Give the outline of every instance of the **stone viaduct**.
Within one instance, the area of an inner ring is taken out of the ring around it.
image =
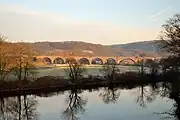
[[[106,56],[36,56],[35,58],[34,56],[34,61],[37,61],[42,62],[48,64],[66,64],[69,60],[73,61],[72,60],[80,63],[81,64],[98,64],[113,63],[120,64],[125,61],[131,62],[131,64],[136,63],[141,60],[143,59],[145,60],[149,59],[153,60],[156,58],[152,57],[142,57],[144,58],[131,56],[130,57],[116,56],[108,56],[110,57]],[[157,58],[155,59],[159,59],[161,58]]]

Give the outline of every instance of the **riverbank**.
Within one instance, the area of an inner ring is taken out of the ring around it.
[[[156,83],[162,81],[168,81],[168,80],[164,78],[168,78],[160,75],[154,76],[150,75],[140,76],[140,74],[136,73],[124,73],[122,74],[121,74],[113,80],[109,78],[110,79],[106,79],[102,77],[95,77],[83,78],[76,84],[70,82],[68,81],[70,80],[57,77],[50,76],[46,76],[36,79],[38,80],[32,81],[19,81],[1,82],[0,85],[0,96],[3,97],[14,96],[26,94],[39,94],[43,92],[51,92],[60,91],[71,90],[75,88],[78,89],[94,89],[100,87],[107,87],[110,85],[116,85],[121,86],[121,85],[129,87],[132,87],[137,85],[142,84]]]

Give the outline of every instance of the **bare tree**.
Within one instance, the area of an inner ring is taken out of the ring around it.
[[[68,61],[68,69],[67,69],[64,71],[68,74],[70,82],[75,83],[73,84],[78,85],[83,77],[83,75],[86,71],[86,69],[80,64],[76,62],[72,61]]]
[[[11,65],[12,59],[10,54],[12,54],[12,50],[10,48],[12,47],[11,44],[5,42],[6,38],[7,37],[2,36],[1,34],[0,37],[0,80],[3,81],[5,80],[5,78],[9,72],[10,72],[12,67]]]
[[[19,80],[23,79],[27,79],[27,75],[28,76],[32,75],[33,71],[32,70],[34,67],[33,62],[32,64],[33,53],[30,48],[20,43],[13,43],[5,42],[6,39],[7,38],[1,35],[0,36],[0,80],[2,80],[4,81],[6,76],[12,71]]]
[[[164,42],[163,48],[168,52],[169,52],[173,55],[178,56],[180,56],[180,14],[176,14],[171,18],[166,22],[166,23],[162,25],[162,29],[163,28],[161,36],[160,36],[161,38]]]
[[[108,83],[112,83],[115,79],[116,77],[120,72],[120,70],[117,65],[113,64],[114,65],[105,64],[105,66],[104,64],[100,70],[103,74],[105,78],[110,82]]]
[[[155,60],[149,59],[145,61],[145,66],[149,68],[151,76],[152,75],[156,75],[158,73],[159,67],[159,63]]]
[[[140,73],[141,71],[141,76],[143,77],[145,73],[146,70],[145,67],[144,57],[146,56],[144,52],[140,52],[142,53],[139,53],[139,57],[141,58],[140,64],[141,68]]]
[[[28,80],[28,77],[31,77],[33,74],[33,68],[35,67],[32,61],[33,57],[33,52],[26,46],[21,45],[17,44],[15,44],[16,47],[15,48],[17,52],[13,55],[14,60],[13,71],[14,75],[19,79],[17,80]]]
[[[161,59],[160,61],[160,65],[162,69],[163,73],[165,73],[169,71],[179,72],[177,71],[179,71],[179,67],[177,66],[180,66],[179,57],[171,56],[169,56],[169,57]]]

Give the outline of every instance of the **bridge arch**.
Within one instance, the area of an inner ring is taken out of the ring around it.
[[[43,59],[43,63],[48,64],[52,64],[52,60],[48,57],[44,57]]]
[[[32,57],[32,61],[35,62],[37,61],[37,58],[36,57]]]
[[[68,58],[65,59],[65,63],[77,63],[76,59],[72,57]]]
[[[109,58],[107,59],[105,64],[111,64],[109,65],[116,64],[117,64],[116,60],[113,58]]]
[[[53,64],[65,64],[65,62],[62,58],[58,57],[59,58],[55,58],[53,61]]]
[[[126,58],[121,60],[120,59],[119,64],[121,64],[125,61],[130,61],[134,63],[135,65],[136,63],[136,61],[130,58]]]
[[[103,64],[103,60],[100,58],[94,58],[93,60],[92,58],[91,64],[97,64],[102,65]]]
[[[90,62],[89,59],[85,58],[81,58],[77,61],[81,64],[88,64],[89,66]]]

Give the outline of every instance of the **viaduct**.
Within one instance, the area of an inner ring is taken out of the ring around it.
[[[69,61],[72,61],[77,62],[81,64],[107,64],[105,63],[110,64],[121,64],[123,62],[130,64],[134,64],[143,59],[146,60],[150,59],[152,60],[159,59],[161,58],[147,57],[139,57],[131,56],[127,57],[119,56],[108,56],[110,57],[104,56],[35,56],[33,60],[37,62],[39,62],[47,64],[65,64]]]

